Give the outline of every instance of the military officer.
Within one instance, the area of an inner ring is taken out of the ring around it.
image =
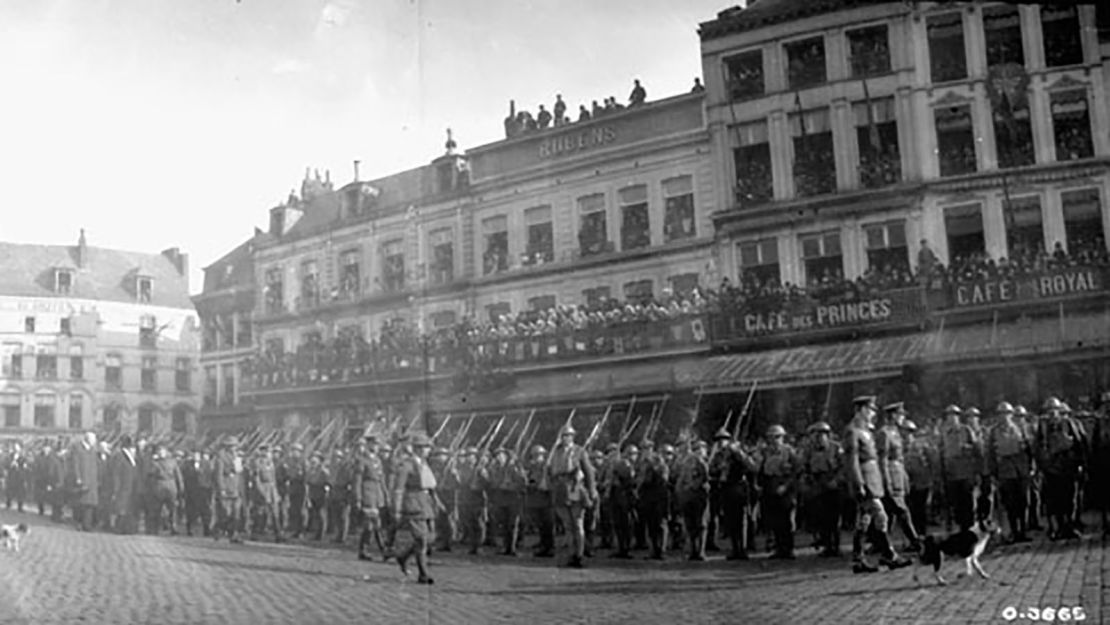
[[[877,411],[875,396],[861,396],[854,399],[854,415],[844,435],[844,459],[848,488],[855,498],[857,506],[857,517],[853,539],[853,573],[874,573],[879,569],[865,560],[862,551],[863,541],[870,527],[874,524],[876,544],[881,554],[881,563],[891,569],[908,566],[910,561],[898,557],[890,543],[887,531],[887,518],[882,502],[884,496],[883,479],[873,434],[874,422]]]
[[[800,461],[796,450],[785,441],[786,432],[782,425],[776,424],[769,427],[767,433],[767,444],[763,447],[759,456],[759,475],[763,493],[761,508],[774,539],[774,550],[771,559],[794,559],[794,515],[797,504],[797,480],[800,470]]]
[[[235,437],[228,437],[222,441],[220,448],[212,464],[214,490],[217,504],[217,521],[213,536],[217,541],[222,533],[226,534],[230,541],[234,543],[241,542],[238,531],[242,494],[242,463],[235,453],[238,442]]]
[[[264,444],[259,446],[259,450],[252,469],[253,481],[254,499],[262,514],[263,525],[270,524],[274,532],[276,542],[282,542],[282,529],[279,522],[279,500],[277,490],[275,466],[268,445]]]
[[[941,430],[939,460],[945,496],[952,517],[961,530],[966,531],[970,529],[975,521],[975,494],[976,484],[981,474],[982,454],[981,443],[972,428],[960,420],[961,412],[958,406],[950,405],[945,410],[946,420]]]
[[[905,449],[901,428],[906,418],[906,412],[903,402],[896,402],[885,406],[886,417],[883,425],[876,434],[875,439],[880,466],[884,481],[885,496],[883,501],[888,517],[896,518],[909,544],[909,551],[918,551],[921,545],[917,531],[913,524],[906,502],[906,496],[909,490],[908,478],[905,468]]]
[[[552,500],[556,512],[571,539],[572,553],[567,565],[573,568],[582,568],[585,545],[584,522],[585,509],[598,499],[594,469],[584,448],[574,443],[575,430],[569,423],[560,430],[559,443],[552,451],[547,466],[547,479],[552,491]]]
[[[814,438],[807,450],[803,463],[811,504],[821,557],[840,557],[840,517],[842,482],[842,451],[840,445],[831,438],[832,429],[826,421],[819,421],[808,428]]]
[[[354,470],[352,489],[355,505],[360,523],[357,558],[361,560],[371,560],[368,549],[372,538],[382,558],[388,559],[387,549],[383,539],[381,515],[387,507],[386,496],[387,487],[383,464],[378,451],[378,437],[372,433],[365,433],[357,451],[357,463]]]
[[[998,421],[990,430],[986,444],[986,457],[990,476],[998,482],[1003,506],[1006,511],[1010,528],[1010,541],[1016,543],[1029,541],[1026,525],[1029,483],[1034,470],[1031,442],[1024,431],[1014,420],[1014,407],[1008,402],[1002,401],[996,408],[995,413]]]
[[[434,539],[433,523],[438,509],[442,507],[436,496],[437,482],[427,460],[431,447],[431,441],[425,434],[419,433],[410,438],[411,453],[407,454],[397,463],[393,489],[394,520],[398,530],[397,560],[403,573],[407,576],[407,562],[410,557],[415,557],[419,573],[418,584],[432,584],[433,580],[429,573],[427,556],[428,548]]]

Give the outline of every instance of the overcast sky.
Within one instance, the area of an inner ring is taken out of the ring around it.
[[[71,244],[84,226],[91,245],[154,252],[177,245],[190,254],[192,291],[200,290],[200,270],[267,224],[267,210],[299,185],[306,167],[328,170],[339,185],[353,179],[352,160],[361,159],[362,178],[374,178],[426,163],[441,154],[448,126],[463,150],[500,139],[510,97],[532,111],[561,92],[571,112],[580,104],[610,96],[626,101],[634,77],[640,78],[651,99],[687,92],[701,69],[696,26],[735,2],[725,0],[234,0],[3,0],[0,4],[0,171],[6,190],[0,221],[0,241]]]

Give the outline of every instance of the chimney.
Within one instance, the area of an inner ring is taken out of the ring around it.
[[[187,276],[188,270],[188,255],[181,253],[179,248],[173,247],[161,252],[161,254],[171,261],[180,275]]]
[[[354,181],[357,182],[359,181],[359,173],[360,160],[353,160],[354,168]]]
[[[87,245],[84,228],[81,228],[79,239],[76,250],[76,263],[79,268],[84,268],[87,261]]]

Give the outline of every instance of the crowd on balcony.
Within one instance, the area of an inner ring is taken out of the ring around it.
[[[534,114],[527,110],[516,111],[515,101],[510,101],[509,115],[503,120],[506,139],[545,130],[551,127],[561,127],[575,122],[567,113],[567,105],[558,93],[550,111],[542,104],[538,105],[538,111]],[[577,123],[601,117],[632,107],[640,106],[646,102],[646,91],[637,78],[629,97],[627,107],[617,101],[615,95],[603,99],[603,104],[599,104],[597,100],[593,100],[589,108],[583,103],[579,107]]]
[[[1020,278],[1058,269],[1081,266],[1110,267],[1110,260],[1102,235],[1077,237],[1066,251],[1058,241],[1051,254],[1038,246],[1015,246],[1013,255],[1009,258],[1003,257],[996,260],[981,252],[956,256],[950,266],[946,267],[938,263],[932,266],[932,271],[928,276],[934,285],[970,282],[1003,278]]]

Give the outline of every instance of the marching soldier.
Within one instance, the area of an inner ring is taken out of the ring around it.
[[[285,490],[288,496],[288,513],[290,530],[294,538],[299,538],[305,530],[305,503],[307,491],[306,484],[306,475],[307,467],[303,454],[304,450],[303,445],[296,443],[291,447],[289,456],[284,464]]]
[[[335,535],[333,541],[338,544],[344,544],[350,528],[350,508],[353,497],[354,465],[356,458],[348,459],[342,449],[336,449],[332,459],[334,479],[332,488],[329,492],[328,501],[328,517],[331,521]]]
[[[1066,405],[1054,397],[1050,397],[1044,404],[1045,417],[1040,424],[1037,443],[1039,465],[1044,473],[1044,490],[1045,502],[1052,528],[1051,536],[1054,540],[1078,538],[1079,534],[1074,523],[1077,487],[1085,469],[1086,461],[1086,435],[1081,424],[1067,413]]]
[[[177,534],[176,527],[174,523],[174,513],[179,494],[183,489],[181,472],[174,458],[170,456],[165,446],[159,443],[155,445],[155,451],[154,460],[149,469],[148,482],[153,498],[154,505],[152,515],[153,524],[147,528],[149,534],[157,534],[167,526],[172,536]]]
[[[1110,391],[1102,394],[1100,407],[1092,434],[1091,453],[1092,465],[1091,470],[1092,492],[1096,493],[1096,505],[1099,510],[1103,537],[1110,536],[1110,523],[1108,523],[1108,512],[1110,512]]]
[[[759,474],[763,489],[762,510],[774,540],[774,551],[770,557],[774,559],[794,559],[794,514],[797,503],[797,477],[801,466],[795,449],[785,442],[786,432],[782,425],[774,424],[767,431],[768,444],[764,446],[759,458],[760,466]]]
[[[645,439],[640,444],[637,464],[634,465],[637,482],[637,503],[636,512],[633,518],[633,526],[634,550],[648,550],[648,535],[646,522],[642,508],[642,503],[639,498],[639,484],[644,472],[644,468],[650,457],[655,455],[654,445],[653,441]]]
[[[610,503],[610,495],[612,484],[614,463],[619,459],[619,444],[612,442],[606,446],[606,454],[600,458],[600,451],[595,457],[594,464],[598,477],[599,501],[597,505],[600,511],[599,519],[601,538],[600,548],[612,550],[613,546],[612,541],[614,533],[613,518],[613,513]]]
[[[282,537],[278,511],[279,502],[277,490],[275,466],[267,444],[259,445],[252,469],[252,486],[253,494],[252,498],[259,513],[260,524],[253,527],[250,533],[252,537],[260,530],[264,530],[268,523],[272,526],[276,542],[282,542]]]
[[[656,453],[650,441],[644,440],[641,445],[643,452],[636,474],[637,478],[638,511],[650,544],[650,552],[647,559],[663,560],[667,529],[667,517],[669,505],[669,469],[662,454]]]
[[[727,428],[723,427],[715,433],[711,450],[709,456],[709,476],[710,490],[709,503],[710,509],[707,530],[706,551],[715,552],[719,550],[716,540],[722,515],[722,496],[725,474],[727,470],[728,454],[721,452],[729,443],[731,437]]]
[[[375,434],[366,433],[359,445],[356,460],[357,464],[354,471],[353,494],[360,523],[360,530],[357,556],[359,560],[371,560],[368,551],[371,539],[373,539],[383,559],[388,560],[386,547],[383,540],[381,516],[386,508],[386,483],[383,463],[377,449],[378,440]]]
[[[1030,479],[1034,471],[1032,448],[1031,443],[1023,430],[1014,420],[1014,408],[1009,402],[1001,402],[997,407],[995,412],[1000,421],[990,429],[986,445],[988,470],[991,477],[998,481],[1003,506],[1006,511],[1011,532],[1010,541],[1016,543],[1030,541],[1026,533],[1027,497]]]
[[[665,549],[682,551],[685,536],[683,526],[682,513],[677,504],[677,499],[675,495],[679,463],[674,445],[665,444],[660,447],[660,452],[666,464],[668,473],[667,488],[667,504],[665,521],[666,527],[664,543]]]
[[[547,479],[552,491],[553,506],[563,525],[571,539],[572,553],[567,565],[573,568],[582,568],[584,564],[585,537],[584,520],[585,509],[598,499],[594,470],[585,449],[574,443],[575,430],[569,423],[560,430],[560,440],[557,446],[552,450],[547,467]]]
[[[311,531],[315,527],[317,541],[322,541],[328,525],[326,504],[328,494],[331,489],[331,474],[323,460],[323,454],[317,450],[311,457],[305,479],[307,488],[309,511],[309,521],[307,530]]]
[[[457,469],[450,460],[450,455],[447,448],[435,448],[428,462],[437,478],[437,495],[444,506],[437,516],[435,524],[436,532],[436,537],[439,542],[438,550],[446,552],[451,552],[452,544],[457,538],[458,530],[457,526],[458,516],[458,490],[459,486]]]
[[[813,514],[821,557],[840,557],[840,527],[842,452],[840,445],[831,439],[831,428],[827,422],[819,421],[808,428],[815,438],[807,450],[803,464],[811,502],[810,509]]]
[[[731,442],[720,448],[719,453],[725,457],[722,488],[722,520],[726,535],[730,542],[730,550],[726,560],[746,560],[749,556],[748,551],[751,520],[750,515],[750,506],[754,500],[753,487],[758,470],[758,465],[754,457],[745,451],[739,442]],[[722,428],[717,434],[717,438],[730,435]]]
[[[709,483],[708,444],[700,440],[692,443],[693,451],[678,459],[675,487],[676,505],[682,517],[690,547],[689,561],[705,561],[705,544],[707,519],[709,512]]]
[[[1042,513],[1043,501],[1041,494],[1041,488],[1043,484],[1043,475],[1039,467],[1030,478],[1027,492],[1028,504],[1027,509],[1026,530],[1031,531],[1041,531],[1043,527],[1040,521]],[[1033,447],[1034,463],[1038,462],[1036,445],[1038,426],[1038,419],[1037,415],[1030,413],[1022,404],[1014,405],[1014,421],[1022,430],[1026,438]]]
[[[186,533],[192,537],[194,523],[199,522],[203,535],[207,536],[211,535],[211,503],[212,491],[211,470],[203,460],[202,454],[198,451],[193,453],[191,458],[184,462],[181,468],[185,495],[185,517]]]
[[[478,555],[486,537],[488,470],[478,464],[478,448],[471,447],[466,449],[459,462],[460,496],[460,506],[459,513],[465,541],[470,545],[469,555]]]
[[[611,549],[611,536],[612,532],[607,514],[600,497],[592,501],[593,505],[586,510],[584,527],[586,532],[585,551],[586,557],[592,557],[594,545],[600,535],[600,547],[604,549]],[[605,473],[606,459],[604,453],[599,449],[589,450],[591,464],[595,469],[600,493],[601,489],[600,483]]]
[[[853,400],[855,413],[844,435],[844,461],[849,489],[857,502],[857,517],[853,539],[853,573],[877,573],[878,568],[868,563],[863,556],[863,539],[874,523],[876,544],[881,554],[881,563],[891,569],[901,568],[910,564],[908,560],[898,557],[890,543],[887,531],[887,518],[882,502],[884,495],[882,471],[879,466],[879,459],[872,431],[877,410],[874,396],[861,396]]]
[[[414,555],[419,571],[418,584],[433,584],[433,579],[429,576],[427,555],[429,546],[434,539],[433,523],[438,509],[442,507],[435,494],[437,482],[427,460],[431,447],[431,442],[427,436],[421,433],[413,436],[410,442],[412,453],[404,456],[397,464],[393,487],[394,517],[398,538],[408,538],[410,543],[398,545],[397,559],[403,573],[407,576],[407,560]]]
[[[884,424],[875,437],[880,466],[884,480],[885,496],[883,502],[889,517],[896,518],[909,544],[909,551],[919,551],[921,546],[918,534],[910,516],[906,500],[909,487],[904,461],[905,451],[901,428],[907,417],[903,402],[896,402],[885,407],[886,417]]]
[[[907,419],[902,422],[902,428],[905,439],[905,468],[909,484],[907,503],[914,528],[924,534],[928,527],[930,496],[938,476],[936,451],[933,447],[927,433],[922,433],[919,437],[919,429],[914,422]]]
[[[517,556],[516,547],[520,529],[520,517],[523,504],[522,496],[526,478],[523,472],[513,457],[509,449],[502,447],[497,450],[494,461],[490,469],[491,498],[491,506],[496,523],[502,531],[503,545],[502,555]]]
[[[242,483],[243,465],[233,450],[239,445],[236,437],[228,437],[223,443],[212,464],[213,480],[217,504],[217,520],[213,538],[218,540],[222,532],[226,535],[232,543],[242,542],[238,532],[238,521],[241,513]]]
[[[636,499],[636,480],[635,469],[638,458],[638,448],[631,443],[626,446],[623,458],[619,453],[610,461],[607,489],[604,495],[608,501],[618,548],[610,557],[622,559],[633,558],[630,552],[632,537],[632,518],[635,513]]]
[[[950,513],[961,531],[968,531],[975,521],[975,493],[976,483],[982,473],[980,469],[982,454],[981,443],[970,426],[960,421],[961,410],[956,405],[950,405],[945,410],[946,420],[941,430],[939,459],[946,500]]]
[[[527,482],[525,503],[531,520],[539,535],[537,547],[533,554],[536,558],[554,557],[554,513],[551,503],[551,494],[546,475],[546,449],[541,445],[535,445],[531,451],[530,458],[526,468],[526,476]]]

